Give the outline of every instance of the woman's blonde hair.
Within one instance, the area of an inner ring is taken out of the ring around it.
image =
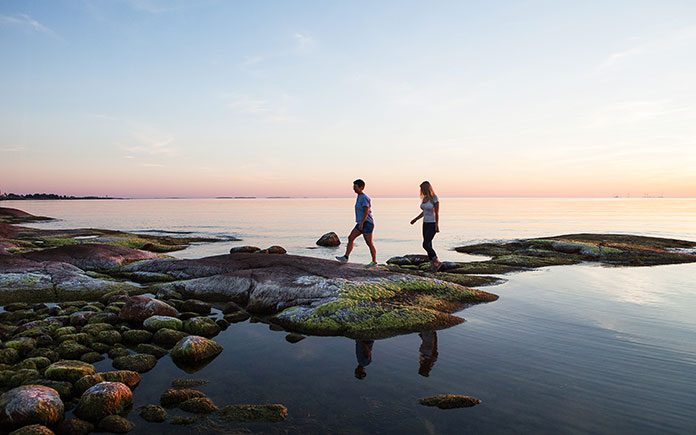
[[[425,181],[420,184],[420,196],[423,200],[424,199],[432,200],[436,195],[432,186],[429,181]]]

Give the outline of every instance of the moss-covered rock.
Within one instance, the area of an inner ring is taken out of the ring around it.
[[[449,409],[467,407],[472,407],[481,403],[479,399],[469,396],[450,394],[445,394],[441,395],[436,395],[420,399],[419,403],[425,406],[435,406],[441,409]]]
[[[79,333],[69,334],[65,334],[60,336],[56,339],[58,343],[62,343],[68,341],[73,341],[80,344],[85,345],[91,345],[92,341],[92,337],[86,333],[81,332]]]
[[[215,342],[204,337],[196,336],[189,336],[180,340],[171,350],[171,356],[175,363],[187,365],[209,360],[216,357],[223,350],[222,346]]]
[[[26,337],[18,337],[18,338],[5,342],[6,348],[16,349],[20,355],[26,355],[32,350],[36,347],[36,341],[34,338]]]
[[[164,328],[157,331],[154,335],[152,339],[153,343],[161,346],[166,348],[170,348],[176,344],[180,340],[190,334],[182,331],[173,330],[168,328]]]
[[[96,340],[103,343],[110,345],[116,344],[121,342],[122,340],[121,334],[117,331],[113,330],[103,331],[99,332],[96,336]]]
[[[114,382],[119,382],[124,384],[128,386],[131,390],[137,387],[141,381],[141,377],[139,373],[135,371],[131,370],[118,370],[116,371],[111,371],[100,373],[105,381]]]
[[[30,384],[34,384],[36,380],[41,378],[40,372],[34,369],[20,369],[15,371],[10,377],[7,386],[12,387],[16,387],[21,385]]]
[[[179,409],[187,412],[199,414],[209,414],[218,411],[219,409],[214,403],[213,401],[206,397],[200,397],[196,398],[192,398],[178,404]]]
[[[39,356],[40,357],[30,357],[25,359],[16,365],[15,367],[20,368],[31,368],[41,370],[49,366],[52,362],[48,358]]]
[[[167,412],[162,406],[150,404],[141,407],[138,411],[141,417],[145,420],[149,422],[164,422],[167,417]]]
[[[160,400],[161,405],[165,407],[173,407],[178,405],[178,404],[193,398],[201,398],[206,397],[204,393],[198,390],[187,388],[171,388],[162,393]]]
[[[144,321],[143,325],[146,329],[150,331],[155,332],[163,328],[166,328],[174,330],[182,330],[182,321],[175,317],[167,316],[151,316]]]
[[[9,348],[4,349],[0,349],[0,363],[4,364],[8,364],[12,365],[20,361],[20,354],[17,349]]]
[[[154,345],[150,344],[142,343],[137,345],[136,350],[138,353],[145,354],[153,355],[158,359],[164,357],[169,351],[159,346]]]
[[[62,435],[87,435],[95,430],[94,424],[84,420],[76,418],[65,420],[60,423],[57,428],[57,432]]]
[[[75,414],[81,418],[93,422],[98,422],[106,416],[119,414],[131,406],[132,400],[132,392],[126,385],[119,382],[101,382],[91,387],[83,393],[75,410]]]
[[[66,340],[59,345],[56,350],[62,358],[67,359],[79,359],[83,355],[87,353],[92,351],[92,349],[73,340]]]
[[[207,337],[212,337],[216,335],[220,332],[220,328],[215,322],[215,321],[207,317],[195,317],[190,319],[183,322],[183,330],[188,333],[195,335]]]
[[[113,359],[130,355],[130,351],[127,348],[123,347],[112,347],[108,352],[109,357]]]
[[[4,393],[0,397],[0,426],[6,429],[11,429],[32,424],[53,425],[59,422],[63,417],[64,409],[64,405],[57,391],[51,388],[40,385],[23,385],[15,388]]]
[[[288,414],[288,410],[283,404],[264,404],[260,405],[246,404],[240,405],[228,405],[224,407],[219,411],[218,416],[226,421],[240,422],[249,421],[254,421],[277,422],[285,420]]]
[[[10,433],[10,435],[54,435],[54,432],[49,428],[43,425],[37,424],[25,426],[18,429]]]
[[[122,370],[131,370],[143,373],[148,371],[155,367],[157,360],[155,356],[147,354],[132,354],[134,355],[122,356],[114,359],[113,364],[114,368]]]
[[[100,353],[92,351],[93,352],[88,352],[82,355],[80,358],[81,361],[89,363],[93,363],[101,361],[105,359]]]
[[[85,362],[73,360],[63,360],[52,364],[46,368],[44,375],[47,379],[59,381],[64,381],[74,383],[84,376],[90,375],[94,375],[96,371],[93,365]]]
[[[74,383],[74,390],[77,395],[80,396],[88,389],[97,384],[105,381],[106,380],[101,374],[97,373],[97,374],[83,376]]]
[[[131,329],[133,330],[128,330],[122,333],[122,338],[125,343],[133,344],[146,343],[152,340],[153,334],[152,332],[146,330],[136,329]]]
[[[94,323],[88,324],[82,327],[81,332],[86,334],[95,336],[100,333],[106,331],[110,331],[114,330],[114,325],[107,323],[101,323],[97,322],[99,323]]]
[[[119,315],[121,319],[131,322],[141,323],[150,317],[156,315],[176,317],[178,315],[178,311],[173,307],[159,300],[145,296],[133,296],[128,299],[122,309]]]
[[[125,433],[129,432],[135,428],[135,425],[130,421],[125,418],[118,415],[110,415],[103,418],[98,424],[98,428],[104,431],[114,433]]]

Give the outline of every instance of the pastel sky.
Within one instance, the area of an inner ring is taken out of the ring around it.
[[[0,190],[20,193],[45,192],[143,197],[176,196],[349,196],[353,178],[365,178],[369,194],[380,196],[414,195],[421,181],[428,178],[442,196],[572,196],[655,195],[696,197],[696,1],[312,1],[0,0]]]

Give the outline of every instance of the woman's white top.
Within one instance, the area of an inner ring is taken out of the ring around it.
[[[435,195],[432,199],[421,203],[420,207],[423,211],[423,218],[425,223],[436,223],[436,220],[434,208],[435,204],[439,202],[439,198]]]

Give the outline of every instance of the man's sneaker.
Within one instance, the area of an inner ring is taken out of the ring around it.
[[[378,263],[374,261],[372,261],[365,266],[367,268],[373,268],[377,267]]]
[[[347,263],[348,261],[348,257],[344,256],[337,256],[335,257],[337,261],[339,261],[341,263]]]

